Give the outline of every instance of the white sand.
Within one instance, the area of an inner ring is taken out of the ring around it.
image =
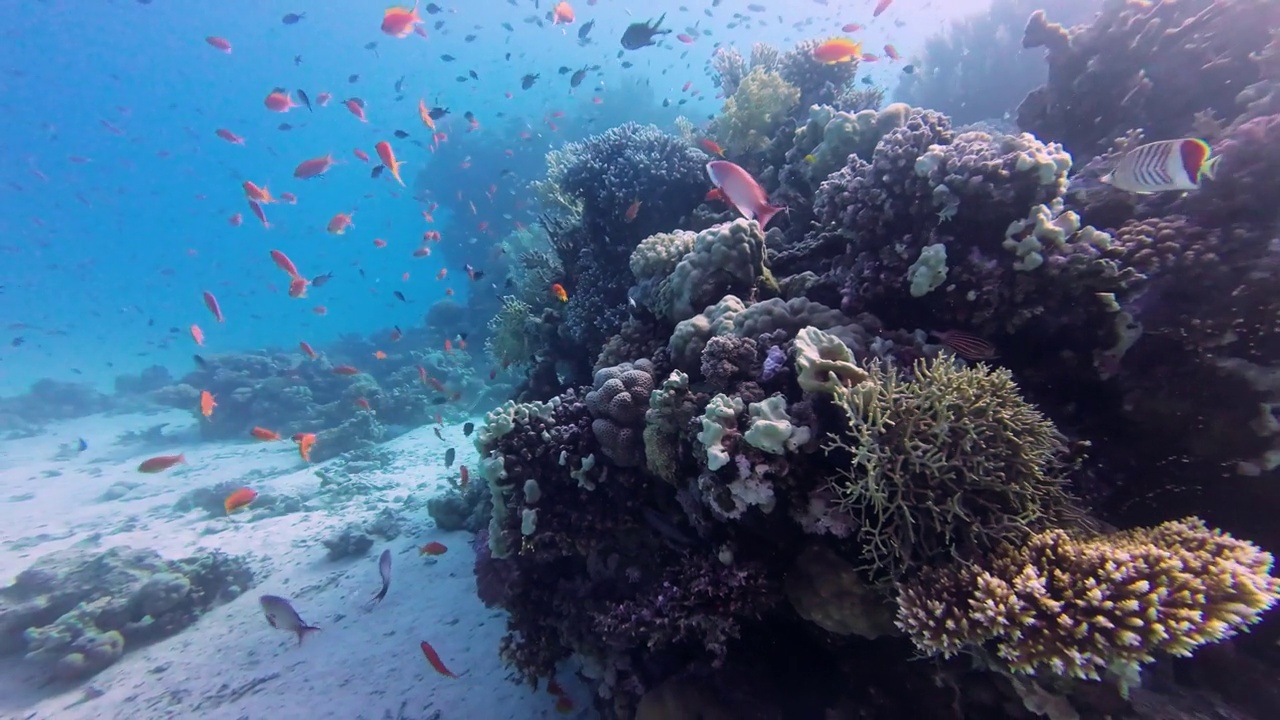
[[[496,652],[505,624],[505,614],[486,609],[475,596],[469,533],[435,531],[425,509],[425,499],[442,492],[460,464],[476,467],[471,439],[462,437],[461,424],[444,429],[444,443],[426,426],[381,446],[397,457],[375,480],[396,483],[393,488],[331,510],[297,512],[253,521],[251,514],[212,519],[200,510],[178,516],[170,506],[188,490],[263,470],[283,473],[246,482],[260,492],[313,496],[320,481],[313,471],[325,465],[304,466],[293,443],[200,443],[189,414],[170,412],[152,415],[97,416],[61,424],[40,438],[0,442],[0,584],[7,584],[38,557],[100,532],[100,549],[121,545],[154,549],[169,560],[186,557],[205,547],[255,557],[256,585],[234,601],[216,607],[186,630],[149,646],[127,650],[122,660],[87,681],[36,688],[47,677],[17,656],[0,658],[0,718],[202,718],[481,719],[565,717],[554,710],[554,698],[512,683]],[[367,519],[409,492],[423,501],[423,508],[406,512],[401,536],[390,542],[378,538],[366,557],[329,562],[322,541],[353,520]],[[257,602],[262,593],[289,597],[304,620],[323,629],[298,646],[294,635],[270,628]],[[167,433],[182,436],[167,447],[114,446],[115,439],[127,429],[139,429],[169,421]],[[137,474],[135,467],[148,456],[184,452],[189,464],[158,475]],[[370,609],[368,599],[380,588],[377,557],[387,547],[393,554],[393,580],[386,600]],[[428,640],[459,679],[440,676],[428,665],[418,645]],[[142,483],[119,500],[103,501],[99,497],[118,480]],[[90,449],[67,460],[55,460],[61,443],[72,443],[85,437]],[[575,717],[586,717],[582,687],[561,676],[560,682],[575,695]],[[436,539],[450,550],[437,558],[419,557],[416,547]],[[442,454],[452,445],[459,454],[453,469],[445,471]],[[22,550],[12,543],[44,534],[46,541]],[[102,696],[78,704],[89,687]]]

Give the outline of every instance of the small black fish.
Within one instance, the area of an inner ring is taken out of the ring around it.
[[[464,437],[469,437],[472,432],[474,431],[475,427],[474,423],[470,422],[466,422],[463,427]]]
[[[446,451],[444,456],[446,468],[451,468],[452,465],[456,457],[456,452],[455,448],[448,448]]]
[[[397,290],[392,293],[396,298],[402,302],[408,303],[409,302],[401,291]]]
[[[309,98],[306,93],[302,89],[298,89],[296,92],[299,97],[304,103],[310,112],[313,112],[312,106]]]
[[[293,129],[292,125],[288,123],[282,123],[278,125],[278,130],[283,131],[289,131]]]
[[[446,21],[439,20],[433,25],[434,29],[438,31],[444,27]]]
[[[434,3],[428,3],[425,7],[426,11],[430,14],[437,14],[442,12],[442,8]]]
[[[913,74],[915,69],[913,65],[909,64],[903,67],[903,72],[906,74]]]
[[[477,74],[475,70],[470,70],[469,69],[468,74],[472,79],[479,80],[478,74]]]
[[[354,84],[358,82],[360,77],[359,74],[353,74],[348,76],[347,80],[349,84]]]
[[[444,107],[434,107],[429,110],[428,116],[433,120],[439,119],[449,114],[450,110]]]
[[[591,20],[583,25],[579,30],[577,35],[580,40],[586,40],[588,35],[595,25],[595,21]]]
[[[621,40],[622,47],[628,50],[636,50],[646,46],[651,46],[656,44],[653,38],[658,35],[668,34],[672,31],[660,29],[660,25],[665,18],[665,13],[655,21],[633,23],[625,30]]]
[[[377,165],[371,169],[370,177],[373,179],[379,178],[385,169],[385,165]]]
[[[388,549],[382,552],[379,559],[379,569],[382,582],[382,588],[374,595],[374,601],[379,602],[385,597],[388,591],[391,579],[391,551]]]
[[[306,12],[302,13],[287,13],[282,18],[282,23],[288,25],[292,25],[297,23],[306,17]]]
[[[507,52],[504,57],[506,61],[510,61],[511,57],[511,53]]]
[[[500,24],[503,28],[509,32],[514,32],[514,27],[508,22],[504,22]]]
[[[522,89],[527,90],[531,88],[536,82],[540,78],[540,74],[527,74],[521,78],[521,85]]]
[[[584,79],[588,70],[584,68],[573,73],[570,81],[571,87],[578,87]]]
[[[397,94],[401,94],[403,90],[403,86],[406,76],[401,76],[394,85],[394,89]]]
[[[301,55],[296,55],[295,54],[294,59],[295,66],[299,66],[303,63],[303,59]]]
[[[572,68],[565,66],[560,66],[558,69],[558,74],[563,75],[572,72]]]
[[[466,111],[464,114],[464,118],[470,123],[475,123],[475,118],[474,114],[470,111]]]
[[[317,288],[321,287],[329,282],[333,277],[332,271],[325,274],[317,276],[311,280],[311,285]]]
[[[668,99],[664,99],[662,103],[663,108],[670,107],[670,100]]]
[[[19,347],[25,342],[25,338],[22,336],[16,336],[10,343],[11,347]]]
[[[362,279],[366,278],[366,274],[363,268],[358,268],[358,271]]]
[[[201,356],[197,354],[193,355],[193,359],[198,366],[203,369],[207,369],[208,365],[206,360]]]
[[[83,452],[88,449],[88,443],[83,438],[79,438],[77,446],[79,452]]]
[[[405,131],[397,129],[393,132],[394,136],[400,139],[404,139],[409,137],[409,133]]]
[[[633,67],[634,64],[630,61],[625,61],[620,64],[624,68],[629,68]]]
[[[440,395],[442,396],[437,396],[431,399],[430,404],[435,406],[446,404],[448,400],[447,396]]]
[[[460,75],[456,77],[456,82],[461,83],[463,83],[468,82],[468,78],[465,76]]]
[[[443,441],[444,439],[439,428],[440,427],[434,427],[433,429],[438,439],[439,439]]]
[[[442,61],[447,62],[452,62],[456,60],[456,58],[449,54],[442,54],[440,57]]]

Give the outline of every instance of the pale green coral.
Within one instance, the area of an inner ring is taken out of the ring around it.
[[[641,240],[630,256],[630,267],[633,274],[639,282],[661,280],[669,276],[687,252],[692,250],[698,234],[690,231],[677,230],[669,233],[657,233]]]
[[[713,471],[720,469],[730,462],[730,454],[723,444],[730,431],[736,429],[736,416],[745,409],[741,398],[728,396],[722,393],[712,398],[701,419],[702,431],[698,433],[697,439],[705,448],[708,468]]]
[[[486,341],[486,350],[494,363],[506,367],[528,363],[540,344],[531,306],[509,294],[502,299],[502,307],[488,323],[491,335]]]
[[[700,369],[701,353],[712,336],[755,337],[780,330],[792,335],[807,326],[813,326],[835,334],[847,344],[858,344],[862,328],[849,324],[849,318],[839,311],[802,297],[785,300],[774,298],[747,306],[738,296],[726,295],[717,303],[706,308],[703,312],[677,324],[667,345],[673,362],[678,367],[690,371]]]
[[[795,425],[787,412],[786,398],[780,395],[774,395],[760,402],[750,403],[748,409],[750,418],[748,430],[744,433],[743,438],[749,445],[771,454],[782,455],[789,451],[796,451],[810,440],[811,432],[808,427]]]
[[[643,435],[647,467],[656,475],[669,482],[676,482],[679,464],[680,432],[681,428],[694,411],[690,402],[689,381],[688,375],[675,369],[664,382],[650,393],[650,408],[646,413],[646,423]]]
[[[726,150],[733,154],[745,154],[761,150],[770,142],[787,117],[789,112],[800,100],[800,89],[786,82],[778,73],[755,68],[743,79],[736,92],[726,100],[722,114],[717,121],[719,136]]]
[[[765,238],[759,223],[742,217],[731,222],[715,226],[697,234],[692,246],[673,268],[657,293],[654,310],[665,314],[670,321],[678,322],[692,317],[708,304],[728,294],[747,294],[756,289],[762,289],[771,294],[777,293],[777,286],[765,262]]]
[[[840,339],[813,326],[802,328],[797,334],[794,342],[796,367],[798,371],[797,381],[802,390],[808,393],[827,395],[841,401],[848,390],[868,380],[868,373],[856,365],[852,352]]]
[[[797,129],[794,156],[811,157],[808,167],[810,181],[819,182],[845,165],[850,154],[869,161],[877,143],[889,131],[904,126],[911,109],[907,104],[894,103],[881,110],[866,109],[856,113],[840,112],[829,106],[815,105],[810,107],[808,121],[804,127]]]
[[[908,269],[909,291],[912,297],[922,297],[940,286],[945,282],[948,273],[946,247],[943,243],[936,243],[923,247],[918,258]]]

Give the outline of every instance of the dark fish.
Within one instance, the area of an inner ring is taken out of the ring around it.
[[[377,51],[378,42],[372,41],[364,45],[364,49],[372,51],[375,55],[375,56],[381,58]]]
[[[469,437],[474,430],[475,426],[473,422],[466,422],[463,427],[464,437]]]
[[[403,85],[406,78],[405,76],[401,76],[394,84],[394,89],[397,94],[402,93],[403,89]]]
[[[437,31],[444,27],[446,21],[440,20],[435,22],[433,27]]]
[[[468,43],[472,42],[477,39],[478,36],[474,34],[470,34],[464,37],[464,41]]]
[[[655,45],[653,38],[658,35],[669,34],[672,30],[661,30],[660,26],[665,17],[665,13],[655,21],[635,23],[628,26],[621,39],[622,47],[628,50],[635,50],[647,46]]]
[[[570,80],[571,87],[578,87],[584,79],[587,72],[586,67],[573,73]]]
[[[11,347],[19,347],[25,342],[25,338],[22,336],[17,336],[11,340]]]
[[[527,74],[521,78],[521,85],[522,89],[527,90],[531,88],[540,77],[540,74]]]
[[[470,70],[469,69],[468,74],[472,79],[479,80],[478,74],[477,74],[475,70]]]
[[[314,277],[311,282],[312,286],[317,288],[327,284],[333,277],[333,272],[328,272],[328,273]]]
[[[906,74],[913,74],[915,69],[913,65],[909,64],[903,67],[903,72]]]
[[[634,64],[630,61],[625,61],[621,63],[621,66],[626,69],[632,68]]]
[[[208,365],[206,360],[201,356],[197,354],[193,355],[193,359],[198,366],[203,369],[207,369]]]
[[[448,115],[451,111],[447,108],[441,107],[434,107],[429,110],[429,116],[432,120],[436,120]]]
[[[869,86],[875,84],[871,77],[867,76],[863,76],[861,79],[862,84]]]
[[[768,9],[764,6],[759,4],[749,4],[747,7],[748,10],[754,12],[764,12]]]
[[[558,69],[558,74],[563,75],[572,72],[572,68],[565,66],[560,66]]]
[[[377,165],[371,169],[370,177],[374,179],[379,178],[385,169],[385,165]]]
[[[306,12],[302,13],[289,13],[284,15],[281,20],[283,24],[292,25],[297,23],[306,17]]]
[[[662,103],[663,108],[670,107],[670,100],[668,99],[664,99]]]
[[[982,337],[967,332],[954,330],[945,330],[943,331],[931,331],[930,335],[937,337],[942,344],[963,359],[971,361],[998,359],[998,355],[995,347]]]
[[[448,448],[445,453],[444,459],[445,459],[446,468],[451,468],[452,465],[456,457],[456,452],[455,448]]]
[[[299,97],[304,103],[309,111],[313,112],[310,100],[306,93],[302,89],[298,89],[296,92]]]
[[[460,75],[455,78],[457,83],[464,83],[468,81],[468,77]]]
[[[586,40],[588,35],[594,27],[596,21],[592,20],[583,25],[579,30],[577,35],[580,40]]]
[[[433,405],[442,405],[448,403],[448,397],[443,395],[435,397],[431,399],[430,404]]]
[[[389,549],[382,551],[379,560],[379,570],[382,582],[382,588],[374,595],[374,601],[379,602],[385,597],[389,589],[391,578],[391,554]]]
[[[88,449],[88,443],[83,438],[79,438],[77,446],[79,452],[83,452]]]
[[[430,14],[437,14],[442,12],[442,8],[434,3],[428,3],[425,7],[426,11]]]
[[[293,632],[297,635],[300,646],[307,632],[316,631],[321,628],[308,625],[304,622],[288,600],[281,597],[263,594],[260,598],[260,604],[269,623],[273,628]]]
[[[474,114],[470,111],[466,111],[464,114],[464,118],[470,123],[475,123],[475,118]]]
[[[456,58],[449,54],[442,54],[440,57],[442,61],[447,62],[452,62],[456,60]]]
[[[352,74],[348,76],[347,80],[349,84],[353,84],[358,82],[360,77],[359,74]]]
[[[409,134],[405,131],[397,129],[393,132],[394,136],[400,139],[408,138]]]
[[[278,126],[278,130],[283,131],[289,131],[293,129],[292,125],[288,123],[282,123]]]
[[[399,300],[406,303],[409,302],[401,291],[397,290],[392,293]]]
[[[442,440],[444,439],[442,435],[439,427],[433,427],[434,432],[438,439]]]
[[[295,66],[299,66],[303,63],[303,59],[301,55],[296,55],[295,54],[294,59]]]
[[[508,22],[504,22],[500,24],[503,28],[509,32],[514,32],[514,27]]]

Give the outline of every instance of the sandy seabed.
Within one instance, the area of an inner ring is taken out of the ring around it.
[[[342,459],[307,466],[291,443],[202,443],[190,414],[166,413],[95,416],[52,426],[40,437],[0,442],[0,584],[7,584],[42,555],[73,546],[150,548],[172,561],[209,548],[250,558],[256,584],[235,600],[214,607],[187,629],[152,644],[131,648],[112,666],[82,682],[47,684],[49,669],[23,660],[22,654],[0,657],[0,717],[32,719],[121,718],[201,718],[480,719],[567,717],[555,711],[553,697],[512,682],[497,653],[506,615],[484,607],[475,596],[469,533],[437,531],[425,510],[425,500],[444,491],[462,463],[475,468],[475,451],[459,425],[442,429],[443,443],[429,427],[418,428],[379,447],[392,458],[368,478],[387,488],[336,506],[253,518],[254,509],[227,518],[200,511],[177,513],[173,503],[192,489],[234,480],[261,492],[313,497],[321,480],[315,472]],[[385,506],[397,507],[409,494],[421,501],[417,510],[405,511],[401,534],[391,542],[378,538],[365,556],[331,561],[322,542],[352,522],[372,518]],[[304,620],[323,629],[299,646],[294,635],[270,628],[257,601],[263,593],[288,597]],[[164,445],[116,445],[121,434],[167,422]],[[148,456],[185,453],[188,463],[154,476],[136,472],[137,465]],[[377,558],[385,548],[393,554],[393,577],[387,598],[375,607],[369,599],[381,587]],[[419,647],[428,640],[457,679],[440,676],[428,665]],[[561,677],[577,708],[569,717],[585,717],[583,687]],[[420,557],[417,547],[432,540],[444,543],[449,552],[437,557]],[[119,498],[102,499],[119,482],[138,483]],[[457,449],[458,461],[447,471],[442,457],[449,446]],[[88,442],[88,450],[67,456],[79,437]]]

